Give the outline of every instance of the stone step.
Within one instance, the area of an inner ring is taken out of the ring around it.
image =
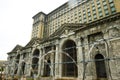
[[[77,80],[77,78],[72,78],[68,77],[62,78],[54,79],[51,77],[41,77],[40,80]]]
[[[64,78],[54,79],[57,80],[77,80],[77,78],[71,77],[62,77]]]
[[[41,77],[40,80],[53,80],[53,78],[51,77]]]

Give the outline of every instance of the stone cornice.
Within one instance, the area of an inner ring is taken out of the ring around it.
[[[120,19],[120,11],[119,13],[113,14],[100,19],[87,23],[85,24],[87,25],[80,28],[77,30],[76,31],[78,32],[82,30],[91,28],[95,26],[99,25],[113,21],[118,20],[116,19]]]
[[[20,45],[16,45],[15,48],[10,52],[6,54],[17,53],[17,51],[22,49],[23,47]]]

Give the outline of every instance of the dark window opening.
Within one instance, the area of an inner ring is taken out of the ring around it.
[[[39,54],[39,50],[37,49],[36,49],[33,54],[33,56],[37,56],[38,58]]]
[[[77,53],[76,53],[76,45],[75,42],[72,41],[72,40],[69,40],[63,45],[63,50],[65,53],[69,54],[69,56],[71,56],[69,57],[67,55],[63,54],[62,58],[63,57],[63,64],[62,64],[63,66],[62,66],[62,71],[64,72],[62,74],[63,76],[66,76],[66,77],[77,77],[78,76],[78,72],[77,72],[77,65],[73,61],[74,60],[75,62],[77,62]],[[72,57],[70,58],[70,57]],[[71,58],[73,58],[71,59]],[[72,59],[74,59],[72,60]]]
[[[97,54],[95,57],[96,62],[95,60],[96,68],[97,79],[98,78],[107,78],[106,68],[105,65],[104,58],[101,54]],[[101,60],[100,61],[100,59],[101,59]]]
[[[23,61],[22,66],[22,75],[26,74],[25,73],[25,63]]]
[[[33,58],[32,61],[32,71],[34,74],[38,74],[38,65],[39,67],[38,63],[39,59],[37,58]]]
[[[47,60],[47,63],[44,63],[44,75],[42,75],[46,77],[50,76],[50,71],[51,73],[50,67],[51,61],[49,60]]]

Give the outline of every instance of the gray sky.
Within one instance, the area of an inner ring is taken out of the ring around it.
[[[32,21],[33,23],[32,17],[36,14],[41,11],[45,12],[46,14],[50,12],[58,7],[68,1],[69,0],[0,0],[0,60],[7,60],[7,55],[6,53],[11,51],[17,44],[24,46],[28,43],[31,37],[32,25]]]

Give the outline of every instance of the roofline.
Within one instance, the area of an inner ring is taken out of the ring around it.
[[[68,1],[66,2],[60,6],[53,10],[49,13],[47,15],[51,14],[52,13],[58,9],[62,7],[67,4],[68,4]]]
[[[32,17],[34,20],[35,16],[36,16],[40,14],[42,14],[47,15],[45,13],[41,11],[42,12],[39,12],[35,15]]]

